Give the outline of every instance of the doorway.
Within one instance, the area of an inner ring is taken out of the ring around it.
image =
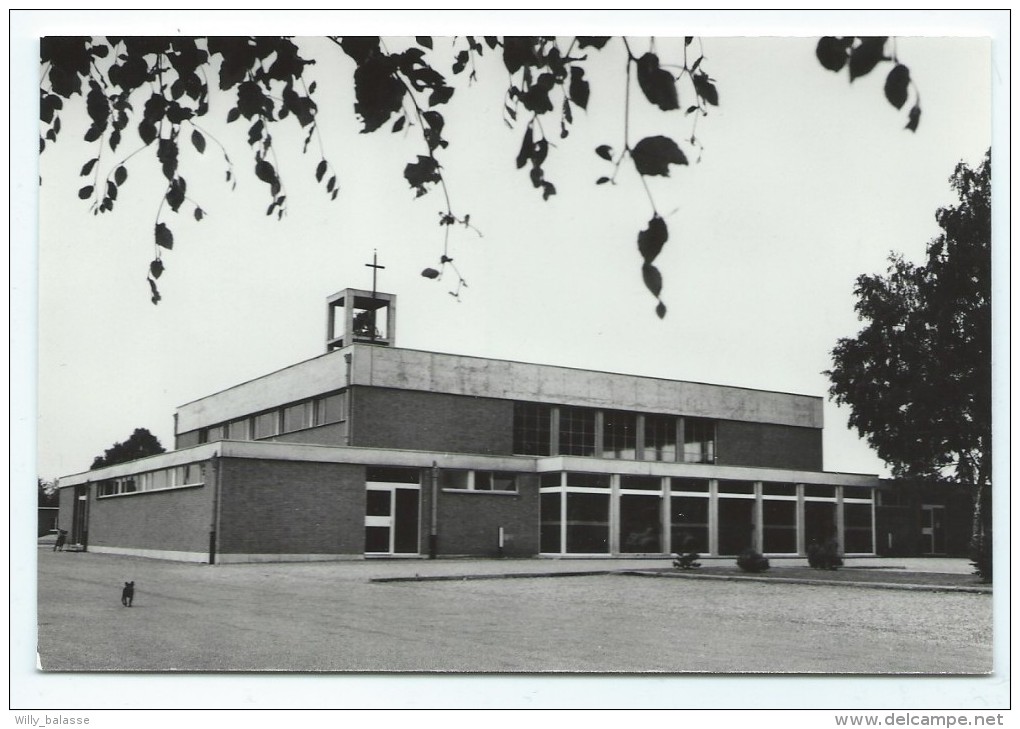
[[[369,478],[366,482],[365,550],[366,555],[390,556],[395,555],[418,555],[420,551],[420,492],[419,473],[417,469],[369,469]]]
[[[942,505],[922,504],[922,553],[926,555],[940,555],[946,553],[945,521],[944,516],[946,508]]]
[[[72,517],[72,528],[70,536],[70,540],[71,544],[82,545],[83,549],[87,547],[88,539],[88,532],[89,488],[87,484],[75,487],[74,501]]]

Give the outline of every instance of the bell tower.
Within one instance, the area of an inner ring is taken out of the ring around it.
[[[371,291],[349,288],[327,297],[327,322],[326,345],[327,352],[357,343],[389,347],[395,346],[396,295],[376,291],[377,271],[386,268],[378,263],[374,252],[372,263],[364,265],[373,269],[373,286]]]

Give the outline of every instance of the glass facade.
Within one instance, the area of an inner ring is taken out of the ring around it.
[[[684,418],[684,446],[683,461],[689,463],[715,463],[715,453],[716,429],[714,421],[701,418]]]
[[[645,460],[665,462],[673,462],[677,460],[677,420],[676,416],[658,415],[646,415],[645,419],[643,455]]]
[[[584,456],[590,456],[595,455],[595,421],[596,411],[591,409],[571,407],[560,407],[559,412],[559,453],[563,455]]]
[[[602,454],[604,458],[636,459],[636,417],[634,413],[618,411],[605,411],[603,417],[603,441]]]
[[[537,403],[515,402],[514,407],[513,434],[513,453],[523,455],[534,455],[545,456],[550,455],[551,435],[551,406]]]

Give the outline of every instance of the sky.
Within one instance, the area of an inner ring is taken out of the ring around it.
[[[222,124],[225,106],[201,127],[227,147],[236,166],[237,190],[224,185],[224,164],[213,152],[182,151],[181,168],[192,196],[209,216],[197,223],[186,213],[168,220],[177,240],[163,258],[162,303],[151,305],[145,275],[153,250],[151,233],[162,188],[154,158],[133,157],[115,212],[96,217],[77,196],[80,166],[94,154],[80,138],[87,126],[82,105],[62,111],[62,140],[41,154],[40,166],[38,468],[45,479],[86,470],[94,456],[144,426],[171,448],[175,406],[324,352],[325,297],[345,287],[371,288],[371,271],[364,266],[377,250],[383,269],[378,288],[398,295],[397,346],[824,396],[829,353],[839,337],[857,333],[851,289],[856,275],[883,271],[890,250],[919,261],[936,230],[934,211],[953,200],[947,180],[957,162],[977,163],[990,141],[990,52],[985,40],[901,38],[897,49],[921,92],[923,117],[917,134],[903,130],[907,115],[884,100],[882,68],[855,82],[823,69],[814,57],[815,38],[703,38],[703,68],[715,80],[721,103],[700,119],[658,111],[637,94],[631,104],[630,139],[660,133],[686,140],[695,130],[701,147],[683,144],[692,164],[649,182],[651,196],[670,228],[670,239],[656,263],[663,274],[667,317],[660,321],[642,281],[635,239],[653,213],[639,178],[625,164],[614,185],[593,184],[612,167],[592,152],[600,144],[623,147],[624,65],[618,43],[590,55],[591,101],[567,139],[556,139],[545,170],[559,192],[546,202],[514,163],[523,130],[506,128],[501,109],[508,75],[494,56],[478,66],[479,82],[459,89],[444,114],[450,147],[441,157],[455,214],[468,214],[477,232],[458,226],[452,233],[450,254],[468,285],[457,299],[448,294],[456,280],[429,281],[419,274],[443,253],[439,189],[417,200],[402,177],[403,166],[422,150],[414,134],[358,134],[350,85],[351,61],[321,39],[301,40],[301,47],[319,61],[307,74],[318,82],[322,150],[337,170],[342,194],[332,203],[313,177],[318,154],[302,155],[298,125],[274,133],[290,210],[282,222],[264,215],[269,193],[254,177],[244,136]],[[885,467],[846,425],[847,412],[825,402],[825,470],[885,474]],[[683,57],[680,39],[658,40],[662,62]]]
[[[458,300],[448,294],[453,280],[427,281],[419,271],[437,264],[443,246],[437,191],[416,200],[401,176],[404,165],[421,151],[413,136],[357,134],[347,61],[318,41],[307,41],[321,61],[308,72],[319,81],[323,150],[339,171],[341,195],[331,203],[313,181],[317,155],[301,156],[298,136],[277,135],[290,212],[282,222],[264,217],[268,194],[252,175],[246,144],[206,124],[228,147],[240,173],[237,190],[228,191],[214,154],[181,158],[190,193],[209,214],[204,221],[174,220],[175,248],[164,256],[161,304],[151,305],[144,275],[153,252],[152,228],[160,194],[157,173],[134,161],[115,212],[95,218],[77,197],[78,171],[91,154],[79,140],[83,125],[67,110],[62,141],[38,158],[33,103],[13,110],[12,172],[12,482],[85,471],[94,457],[143,426],[172,447],[174,407],[324,352],[325,298],[344,287],[370,287],[373,250],[384,266],[378,288],[398,295],[397,346],[825,396],[831,347],[862,327],[853,311],[853,279],[884,270],[891,250],[918,262],[936,229],[934,210],[954,200],[947,181],[958,161],[977,164],[993,138],[992,89],[1002,110],[1010,72],[1001,23],[982,13],[511,12],[466,14],[164,13],[61,11],[12,15],[12,57],[26,72],[12,77],[12,99],[35,99],[37,36],[88,32],[152,34],[318,33],[409,34],[530,33],[658,35],[661,56],[680,46],[662,38],[702,35],[706,69],[719,89],[720,104],[697,124],[701,160],[649,184],[671,234],[659,260],[668,315],[661,321],[641,280],[636,237],[653,212],[638,178],[624,170],[614,186],[593,184],[608,168],[593,152],[600,143],[619,149],[623,135],[623,63],[608,48],[591,68],[592,100],[545,166],[559,193],[545,202],[514,163],[523,130],[504,127],[501,112],[507,74],[497,62],[479,68],[479,83],[458,90],[445,114],[450,145],[442,159],[454,210],[482,232],[456,229],[449,251],[468,284]],[[853,83],[820,67],[813,54],[819,34],[898,35],[898,51],[921,92],[923,115],[916,135],[903,130],[905,114],[886,103],[880,71]],[[825,470],[885,474],[885,467],[846,425],[846,413],[825,400]],[[635,99],[631,135],[664,133],[681,139],[690,133],[689,119],[645,110]],[[938,701],[979,689],[912,684],[913,696]],[[996,159],[1009,159],[1002,113],[995,115]],[[995,199],[1008,199],[1008,175],[996,175]],[[997,288],[996,311],[1008,304],[1008,290]],[[993,56],[986,38],[992,27],[1000,42]]]

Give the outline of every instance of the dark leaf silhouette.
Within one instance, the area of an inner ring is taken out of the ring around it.
[[[439,271],[433,268],[425,268],[421,274],[422,276],[430,279],[434,279],[438,278],[440,274]]]
[[[410,186],[417,191],[417,196],[424,195],[427,191],[426,184],[431,183],[436,183],[440,182],[439,167],[437,162],[434,158],[419,155],[416,162],[407,164],[404,171],[404,175]]]
[[[719,102],[717,90],[708,76],[703,71],[692,75],[692,80],[695,87],[696,93],[708,103],[712,105],[717,106]]]
[[[669,164],[688,165],[687,158],[675,141],[667,137],[659,135],[660,136],[647,137],[638,142],[632,150],[631,154],[638,172],[643,175],[669,176]]]
[[[579,36],[577,39],[579,48],[583,49],[585,48],[592,47],[598,49],[602,49],[611,38],[610,36],[602,37],[585,37]]]
[[[206,146],[206,142],[204,136],[197,130],[193,130],[191,137],[192,144],[199,153],[204,153]]]
[[[166,199],[172,210],[177,213],[185,199],[186,189],[186,185],[183,179],[178,177],[171,181],[166,194]]]
[[[82,168],[80,172],[80,176],[85,176],[91,173],[97,162],[98,162],[99,157],[88,160]]]
[[[645,285],[652,294],[657,297],[661,294],[662,284],[662,276],[658,269],[653,265],[645,263],[642,267],[642,274]]]
[[[415,39],[417,43],[429,49],[433,49],[433,43],[431,37],[427,36],[416,36]]]
[[[661,319],[663,319],[667,313],[667,309],[664,303],[660,300],[657,304],[655,311],[657,316]]]
[[[846,65],[849,57],[849,49],[853,38],[829,37],[823,37],[818,42],[816,49],[816,56],[823,67],[831,71],[838,72]]]
[[[315,174],[317,182],[321,182],[328,168],[328,164],[326,160],[321,160],[317,165]]]
[[[154,259],[150,264],[150,273],[153,278],[158,279],[162,274],[164,270],[164,265],[160,259]]]
[[[905,128],[913,132],[915,132],[918,126],[921,114],[921,110],[919,106],[916,105],[910,110],[908,123]]]
[[[205,214],[203,210],[199,207],[196,207],[194,211],[194,217],[196,221],[201,221]]]
[[[607,161],[611,161],[612,157],[612,148],[608,145],[601,145],[595,149],[596,154]]]
[[[863,37],[858,45],[850,51],[849,72],[851,81],[869,73],[883,58],[886,37]]]
[[[127,178],[128,174],[126,168],[122,165],[117,167],[114,173],[114,180],[117,185],[123,185]]]
[[[573,65],[570,70],[570,77],[569,96],[572,101],[582,108],[586,110],[590,92],[589,84],[584,78],[584,69]]]
[[[159,246],[168,249],[173,249],[173,237],[172,233],[165,223],[160,222],[155,225],[155,243]]]
[[[637,77],[639,85],[648,101],[664,111],[677,109],[679,105],[677,91],[674,77],[667,71],[660,68],[660,62],[658,56],[652,53],[647,53],[637,60]]]
[[[163,173],[168,180],[172,180],[176,174],[178,162],[178,148],[176,142],[171,139],[163,139],[161,138],[158,145],[157,156],[161,164]]]
[[[896,108],[901,109],[907,100],[910,77],[909,69],[905,66],[901,64],[897,64],[890,72],[886,79],[884,89],[887,100]]]
[[[648,227],[638,234],[638,248],[646,264],[652,263],[659,254],[662,248],[668,239],[668,230],[665,221],[657,213],[649,222]]]
[[[88,199],[92,194],[94,190],[94,186],[84,186],[78,190],[78,195],[80,199]]]
[[[362,118],[363,132],[372,132],[384,124],[392,115],[400,110],[406,89],[399,79],[394,77],[395,65],[388,56],[372,55],[359,64],[354,74],[356,102],[354,111]]]
[[[147,280],[149,284],[150,288],[151,296],[151,300],[153,304],[158,304],[161,298],[157,285],[154,279],[148,276]]]

